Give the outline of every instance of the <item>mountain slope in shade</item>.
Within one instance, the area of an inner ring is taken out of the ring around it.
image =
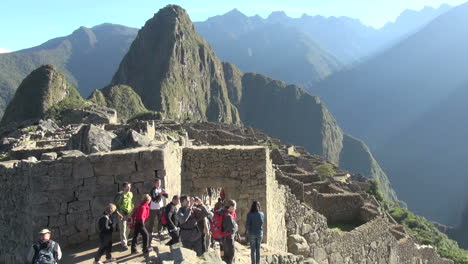
[[[44,65],[33,71],[24,79],[15,94],[12,101],[9,104],[1,121],[0,126],[4,126],[13,123],[19,123],[26,120],[43,119],[51,108],[64,101],[75,102],[79,103],[83,101],[77,90],[68,83],[63,75],[52,65]]]
[[[235,10],[227,14],[209,19],[205,22],[196,23],[197,29],[208,41],[222,60],[234,62],[242,71],[250,71],[265,74],[291,83],[304,84],[320,80],[343,67],[342,63],[334,56],[323,48],[309,35],[295,28],[288,25],[268,23],[259,17],[248,17]]]
[[[468,3],[454,8],[437,18],[421,30],[389,50],[351,70],[339,73],[316,85],[313,89],[325,102],[345,130],[365,140],[377,154],[378,159],[385,170],[390,173],[392,181],[402,193],[409,206],[417,212],[431,218],[447,224],[454,224],[460,211],[459,205],[450,202],[456,197],[461,200],[457,187],[451,181],[461,183],[457,172],[453,175],[443,173],[445,180],[441,180],[441,170],[432,169],[439,159],[447,163],[448,168],[458,166],[460,161],[448,159],[433,143],[426,145],[419,141],[425,139],[424,134],[432,135],[434,128],[417,129],[415,133],[421,137],[418,141],[415,136],[409,140],[408,135],[414,135],[411,131],[431,109],[446,99],[461,86],[468,82],[468,54],[465,49],[468,45]],[[450,143],[454,136],[449,136],[453,131],[440,131],[443,125],[435,130],[439,133],[441,145],[447,145],[446,151],[450,151],[459,158],[462,150]],[[448,190],[454,186],[454,191],[447,194],[438,191],[439,196],[435,199],[433,190]],[[441,122],[435,120],[427,125],[438,126]],[[429,146],[436,147],[432,151]],[[444,117],[451,118],[451,114]]]
[[[91,28],[81,27],[73,32],[71,35],[50,40],[43,44],[32,48],[5,54],[0,54],[0,104],[0,117],[3,113],[3,111],[20,83],[30,72],[44,64],[54,64],[60,72],[64,73],[68,82],[79,90],[82,96],[88,97],[94,89],[104,87],[109,81],[117,68],[119,63],[136,35],[137,29],[129,28],[124,26],[109,24],[104,24]]]
[[[387,172],[392,175],[392,179],[401,196],[413,206],[416,212],[424,214],[437,221],[454,225],[460,220],[462,211],[468,197],[466,190],[468,183],[467,173],[468,169],[468,123],[464,121],[468,119],[468,85],[465,85],[453,92],[442,102],[433,107],[410,125],[391,138],[378,154]],[[425,197],[438,197],[428,203]],[[417,188],[417,195],[414,194]]]
[[[141,97],[145,106],[149,109],[160,112],[173,119],[185,119],[217,121],[227,123],[243,123],[260,129],[286,142],[304,146],[310,151],[322,155],[334,163],[340,164],[341,152],[345,156],[352,154],[369,159],[362,161],[362,166],[353,171],[369,177],[377,177],[386,188],[385,194],[388,199],[396,200],[396,196],[382,170],[375,163],[367,147],[356,144],[343,143],[344,134],[333,117],[317,97],[311,95],[302,88],[269,78],[261,74],[243,73],[235,66],[229,63],[221,63],[207,43],[198,35],[185,10],[177,6],[169,5],[158,12],[139,32],[113,79],[112,85],[126,84],[133,88]],[[373,173],[380,170],[381,174]]]

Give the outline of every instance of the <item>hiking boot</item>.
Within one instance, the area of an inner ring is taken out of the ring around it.
[[[131,253],[132,255],[137,254],[139,254],[143,252],[140,250],[134,249],[136,250],[132,250]]]
[[[105,259],[107,260],[103,262],[105,263],[111,263],[116,261],[116,259],[114,258],[109,258],[111,259]]]
[[[103,264],[103,262],[99,261],[94,261],[93,264]]]

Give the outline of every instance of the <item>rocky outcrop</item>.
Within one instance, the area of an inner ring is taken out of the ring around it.
[[[72,149],[79,150],[85,153],[107,152],[112,150],[121,148],[122,144],[118,138],[116,134],[113,133],[100,128],[94,125],[83,125],[79,131],[70,139],[69,144],[69,148]]]
[[[75,88],[70,85],[66,80],[64,75],[58,71],[53,65],[44,65],[30,73],[23,81],[17,90],[13,99],[8,105],[0,125],[4,126],[10,123],[19,123],[26,120],[35,119],[41,119],[48,115],[55,115],[65,108],[71,108],[83,104],[83,100]]]
[[[118,120],[117,119],[117,111],[113,109],[106,107],[94,105],[91,105],[86,107],[77,109],[69,109],[64,111],[61,116],[61,122],[67,124],[116,124]]]

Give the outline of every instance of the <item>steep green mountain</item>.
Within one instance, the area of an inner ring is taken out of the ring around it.
[[[353,69],[336,74],[310,89],[321,97],[346,131],[365,140],[374,151],[384,170],[389,174],[401,197],[417,212],[433,220],[447,224],[454,224],[460,212],[460,204],[455,201],[464,201],[460,191],[464,176],[460,166],[466,163],[461,160],[464,156],[461,123],[462,116],[446,112],[451,108],[431,110],[454,93],[459,87],[468,82],[468,54],[466,50],[468,46],[468,4],[464,4],[450,10],[437,18],[421,30],[387,51],[359,65]],[[461,110],[459,114],[466,113]]]
[[[127,85],[133,88],[140,96],[146,108],[159,112],[172,119],[184,119],[205,120],[229,123],[243,123],[260,129],[286,142],[304,146],[310,151],[324,156],[337,165],[343,165],[344,170],[350,168],[356,173],[360,173],[368,177],[376,177],[384,187],[386,199],[397,200],[388,180],[368,149],[363,143],[343,133],[335,120],[318,98],[310,94],[302,88],[269,78],[261,74],[243,73],[235,66],[229,63],[221,63],[207,43],[199,36],[185,11],[181,7],[170,5],[161,10],[145,24],[127,53],[112,81],[112,85]],[[359,157],[359,163],[353,164],[352,156]]]
[[[143,113],[148,111],[143,104],[140,97],[130,86],[122,85],[118,85],[114,86],[109,86],[104,88],[100,90],[95,90],[90,96],[89,100],[95,104],[111,108],[117,110],[119,118],[125,120],[130,118],[138,114]]]
[[[58,71],[53,65],[44,65],[35,70],[24,79],[18,88],[12,100],[9,104],[1,121],[0,126],[7,125],[11,123],[18,123],[22,121],[43,118],[47,115],[53,115],[67,108],[79,107],[84,105],[84,101],[79,94],[77,90],[68,83],[64,75]]]
[[[232,123],[240,123],[239,116],[236,108],[230,103],[226,86],[223,75],[222,64],[205,40],[196,33],[194,27],[185,11],[178,6],[169,6],[162,9],[151,19],[146,22],[145,26],[141,29],[121,63],[112,81],[112,85],[124,84],[132,87],[141,97],[144,104],[148,109],[166,113],[168,118],[179,119],[186,119]]]
[[[137,33],[137,29],[129,28],[124,26],[109,24],[103,24],[91,28],[81,27],[73,32],[71,35],[50,40],[43,44],[36,47],[6,54],[0,54],[0,117],[3,113],[7,104],[13,96],[15,91],[20,83],[30,72],[44,64],[52,64],[56,66],[58,70],[64,74],[68,82],[79,90],[82,96],[88,97],[94,89],[104,87],[109,81],[117,69],[118,65]]]

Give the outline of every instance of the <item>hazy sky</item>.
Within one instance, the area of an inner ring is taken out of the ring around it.
[[[0,5],[0,52],[7,50],[17,50],[38,45],[52,38],[67,35],[80,26],[91,27],[105,22],[125,25],[139,28],[161,8],[168,4],[179,4],[187,10],[193,21],[203,21],[209,17],[225,13],[236,8],[248,16],[258,14],[265,18],[273,11],[284,10],[290,17],[297,17],[305,13],[310,15],[339,16],[347,16],[360,19],[364,24],[380,27],[389,21],[393,21],[405,9],[419,10],[425,6],[437,7],[445,2],[451,5],[458,5],[468,0],[287,0],[255,0],[220,1],[212,0],[175,0],[171,1],[147,0],[82,0],[78,1],[64,0],[4,0]]]

